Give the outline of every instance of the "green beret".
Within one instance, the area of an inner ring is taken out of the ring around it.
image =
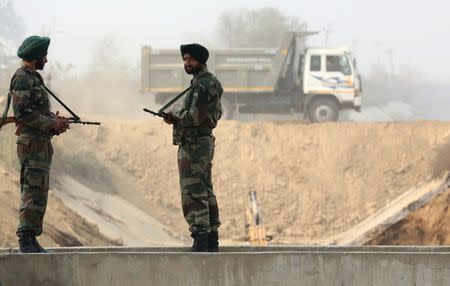
[[[47,51],[50,43],[50,38],[37,36],[35,35],[36,36],[31,36],[25,39],[19,48],[17,52],[18,57],[29,60],[37,59],[41,59],[47,55]]]
[[[208,60],[209,54],[208,50],[203,46],[199,44],[195,43],[192,44],[180,45],[181,56],[183,57],[185,53],[188,53],[200,63],[202,64],[206,64],[207,60]]]

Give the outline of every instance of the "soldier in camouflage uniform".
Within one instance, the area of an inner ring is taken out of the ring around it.
[[[44,82],[37,70],[42,70],[47,60],[47,52],[50,41],[48,37],[31,36],[24,40],[17,53],[19,57],[23,59],[21,67],[13,75],[8,96],[8,101],[4,116],[6,116],[11,100],[14,114],[17,124],[17,152],[21,168],[20,173],[20,186],[21,186],[18,235],[19,239],[19,251],[23,253],[45,252],[36,239],[42,232],[42,225],[47,203],[49,184],[49,174],[53,151],[50,139],[54,135],[58,135],[66,131],[69,127],[68,119],[58,116],[58,112],[54,115],[50,110],[49,96],[43,86]]]
[[[194,241],[191,251],[218,251],[218,228],[220,224],[218,207],[212,184],[211,174],[215,138],[212,134],[212,130],[216,127],[222,113],[220,100],[223,90],[221,84],[215,76],[208,71],[206,64],[209,54],[206,48],[198,44],[188,44],[180,47],[185,69],[188,74],[192,74],[191,88],[185,97],[182,108],[177,113],[169,113],[170,117],[165,119],[166,123],[173,124],[173,144],[179,146],[178,155],[178,163],[183,213]]]

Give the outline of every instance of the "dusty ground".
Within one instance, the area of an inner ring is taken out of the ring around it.
[[[445,142],[450,132],[450,124],[438,122],[382,123],[346,123],[312,124],[256,122],[244,123],[224,120],[216,130],[216,155],[213,168],[214,183],[220,207],[222,223],[222,237],[229,240],[239,241],[243,239],[244,229],[244,212],[248,204],[248,191],[256,190],[261,205],[263,218],[269,233],[273,235],[275,243],[298,242],[310,242],[342,231],[365,218],[400,194],[422,181],[430,178],[435,171],[435,147]],[[171,129],[156,119],[143,121],[104,121],[102,127],[75,127],[66,135],[55,140],[58,157],[55,164],[76,166],[71,171],[80,175],[80,179],[101,191],[115,192],[132,202],[167,226],[175,236],[187,238],[188,234],[186,224],[182,217],[176,165],[176,147],[171,145]]]
[[[299,124],[295,122],[274,123],[270,122],[248,122],[222,121],[216,131],[216,155],[213,169],[214,183],[220,207],[222,224],[221,235],[227,241],[242,242],[244,235],[244,212],[249,203],[248,194],[250,190],[256,190],[261,207],[263,219],[269,233],[274,236],[274,243],[310,243],[345,230],[371,214],[394,198],[417,184],[442,172],[450,162],[447,139],[450,134],[450,123],[435,122],[383,123],[359,123]],[[155,118],[142,121],[122,121],[103,120],[102,127],[74,126],[66,135],[55,138],[55,155],[52,173],[56,178],[62,170],[94,190],[118,194],[160,221],[173,236],[189,241],[187,227],[181,213],[176,160],[176,147],[171,145],[171,128]],[[73,243],[61,238],[60,232],[75,238],[82,244],[96,245],[113,243],[100,236],[96,228],[88,224],[52,197],[50,203],[46,228],[49,237],[42,237],[47,245],[69,245]],[[15,245],[16,205],[18,198],[16,176],[3,170],[0,188],[0,225],[6,229],[0,236],[0,245]],[[419,226],[432,237],[438,235],[438,229]],[[1,159],[11,164],[15,157],[2,154]],[[8,140],[2,139],[1,145],[5,145]],[[12,146],[2,146],[8,151]],[[441,208],[446,209],[444,199]],[[436,227],[436,223],[425,222]],[[390,243],[386,238],[382,243]]]
[[[98,228],[94,225],[88,223],[78,215],[63,205],[62,202],[50,194],[49,202],[44,227],[44,234],[38,239],[43,246],[66,246],[97,245],[116,245],[119,243],[109,239],[98,232]],[[17,239],[15,232],[17,229],[18,219],[19,189],[16,173],[8,171],[0,163],[0,224],[1,228],[0,237],[0,247],[17,247]]]

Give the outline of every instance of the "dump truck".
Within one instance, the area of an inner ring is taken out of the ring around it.
[[[230,119],[240,113],[302,114],[312,122],[337,121],[341,111],[345,109],[360,111],[362,94],[361,79],[356,66],[356,60],[352,52],[347,48],[307,48],[305,38],[316,33],[312,32],[288,32],[283,37],[278,48],[257,48],[223,49],[211,50],[208,62],[208,68],[222,83],[224,90],[221,101],[223,109],[223,118]],[[191,76],[185,73],[179,49],[154,49],[150,46],[143,46],[141,53],[141,89],[143,93],[152,96],[157,104],[163,104],[190,85]]]

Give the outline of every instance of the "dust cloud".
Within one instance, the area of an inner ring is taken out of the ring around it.
[[[86,70],[80,73],[73,72],[71,66],[64,66],[57,63],[50,65],[49,69],[46,73],[47,82],[68,105],[77,113],[91,117],[97,118],[105,117],[131,119],[143,118],[145,114],[141,111],[143,107],[153,106],[153,99],[149,96],[144,96],[140,91],[140,85],[139,78],[140,71],[139,67],[120,57],[121,52],[114,37],[107,37],[98,42],[92,53],[92,57]],[[61,106],[54,102],[53,109],[63,110]]]

